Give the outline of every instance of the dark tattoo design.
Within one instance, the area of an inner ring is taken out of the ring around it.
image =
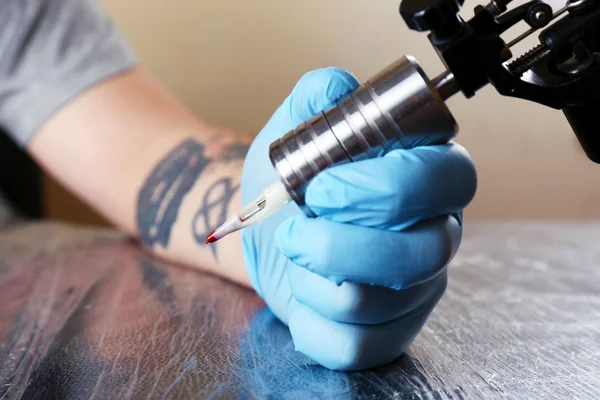
[[[195,240],[200,244],[204,243],[208,235],[226,221],[227,217],[228,207],[227,206],[239,188],[239,185],[234,186],[231,178],[222,178],[213,184],[206,192],[200,208],[197,212],[192,222],[192,230]],[[215,259],[217,259],[216,248],[215,244],[210,246],[211,250]]]
[[[145,183],[138,196],[137,213],[137,223],[141,242],[150,247],[158,243],[164,247],[168,246],[173,225],[176,219],[183,199],[189,192],[200,175],[211,161],[204,154],[204,148],[202,144],[190,139],[185,141],[160,162]]]
[[[249,144],[237,143],[227,144],[218,153],[218,157],[210,157],[206,155],[205,146],[193,139],[188,139],[177,147],[162,160],[154,170],[144,184],[138,196],[137,211],[137,223],[141,242],[148,247],[159,245],[167,247],[169,243],[173,226],[176,220],[183,200],[189,193],[200,176],[210,164],[216,162],[228,162],[243,160],[249,149]],[[195,240],[199,245],[204,245],[206,236],[226,220],[230,202],[240,187],[234,184],[232,177],[223,177],[206,189],[203,199],[192,221],[192,233]],[[211,244],[212,255],[217,259],[216,246]]]

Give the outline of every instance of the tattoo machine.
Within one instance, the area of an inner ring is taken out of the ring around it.
[[[445,143],[457,135],[458,127],[444,101],[460,92],[468,99],[474,97],[477,91],[490,84],[502,95],[532,101],[563,112],[589,159],[600,164],[600,132],[596,116],[600,109],[600,0],[569,0],[564,7],[555,12],[550,5],[540,0],[533,0],[509,10],[510,0],[494,0],[484,6],[476,5],[474,17],[466,22],[459,14],[465,0],[402,0],[400,13],[409,28],[421,32],[429,32],[428,39],[448,70],[430,80],[414,58],[405,56],[378,73],[329,110],[304,123],[270,145],[269,156],[281,180],[264,191],[260,197],[235,215],[207,238],[209,244],[230,233],[263,220],[291,201],[295,202],[308,217],[315,216],[304,201],[305,191],[310,181],[324,169],[344,163],[380,156],[391,148],[412,148],[417,146]],[[511,47],[538,31],[539,45],[522,56],[513,59]],[[508,43],[500,36],[520,22],[526,22],[528,29]]]

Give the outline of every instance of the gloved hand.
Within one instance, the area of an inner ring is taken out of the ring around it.
[[[457,251],[461,240],[462,229],[461,212],[474,196],[476,188],[476,172],[470,157],[460,145],[451,144],[422,147],[406,150],[392,150],[383,157],[333,167],[319,174],[307,188],[306,199],[308,206],[317,214],[317,218],[306,218],[294,202],[261,223],[244,230],[242,234],[245,260],[254,288],[280,320],[289,326],[296,349],[327,368],[338,370],[355,370],[376,367],[393,361],[408,349],[445,291],[447,280],[446,267]],[[242,182],[242,197],[245,204],[278,179],[268,157],[268,148],[271,142],[320,112],[333,106],[334,102],[359,86],[357,80],[342,69],[328,68],[311,72],[304,76],[253,142],[245,163]]]

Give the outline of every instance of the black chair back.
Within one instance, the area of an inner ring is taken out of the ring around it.
[[[43,203],[44,199],[43,182],[43,176],[41,170],[28,154],[18,146],[15,143],[8,135],[0,131],[0,192],[14,208],[20,212],[24,217],[31,219],[39,219],[43,218],[44,210]]]

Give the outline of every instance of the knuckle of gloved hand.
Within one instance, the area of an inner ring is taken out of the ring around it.
[[[332,313],[331,317],[340,321],[352,321],[363,312],[368,304],[368,299],[362,285],[346,282],[340,286],[336,294],[333,298],[333,304],[331,304]]]
[[[402,334],[400,339],[386,343],[377,335],[367,332],[368,328],[357,327],[345,339],[346,341],[335,357],[331,357],[330,368],[335,370],[351,372],[380,367],[389,363],[396,359],[407,350],[410,344]]]
[[[339,355],[339,359],[337,369],[344,370],[352,370],[361,368],[367,355],[366,353],[368,348],[365,338],[357,332],[357,334],[349,335],[346,339],[347,341],[343,347]]]
[[[352,75],[346,71],[335,67],[328,67],[310,71],[302,76],[294,88],[291,99],[292,121],[297,125],[304,122],[307,119],[327,108],[331,107],[338,98],[357,86]]]
[[[462,202],[465,206],[472,201],[476,193],[478,185],[478,179],[476,167],[468,151],[462,146],[456,143],[452,143],[452,153],[454,156],[455,162],[458,166],[454,175],[455,175],[456,179],[459,179],[460,185],[458,185],[461,189],[460,193],[463,197]]]
[[[430,256],[425,258],[429,260],[425,270],[432,271],[438,271],[447,266],[454,256],[456,249],[455,241],[456,239],[455,234],[449,224],[453,223],[450,216],[446,216],[439,219],[444,222],[439,228],[434,230],[430,233],[429,240],[430,240],[428,248],[423,248],[422,251]]]
[[[409,258],[408,265],[406,259],[402,263],[402,269],[398,271],[398,276],[393,277],[394,284],[393,288],[399,290],[405,290],[432,279],[445,269],[452,259],[456,250],[455,237],[456,233],[450,225],[452,217],[444,216],[426,222],[419,225],[424,230],[425,237],[422,236],[417,245],[412,246],[412,253]],[[405,268],[411,268],[410,273],[406,275]]]
[[[334,282],[339,283],[343,280],[340,276],[330,273],[332,266],[335,266],[334,253],[339,246],[337,244],[337,238],[333,235],[328,234],[320,236],[319,239],[312,242],[311,253],[308,258],[309,262],[305,266],[308,270]]]
[[[381,187],[385,188],[383,199],[386,208],[386,217],[390,224],[398,224],[404,222],[406,218],[413,217],[419,207],[422,207],[428,201],[426,196],[430,196],[433,184],[438,178],[438,172],[430,165],[421,164],[413,165],[407,163],[404,157],[394,157],[389,169],[385,171],[378,177]],[[398,171],[404,171],[400,174]]]
[[[421,304],[418,308],[423,308],[424,311],[428,313],[434,309],[445,293],[447,289],[448,285],[448,269],[444,268],[442,272],[437,276],[427,283],[431,285],[431,291],[428,296],[425,302]]]
[[[412,195],[408,189],[406,179],[400,178],[397,176],[397,172],[391,171],[386,171],[378,177],[379,182],[381,199],[379,199],[385,206],[388,219],[393,222],[401,215],[406,206],[410,201]]]
[[[434,301],[431,306],[430,309],[432,310],[436,307],[438,303],[442,298],[446,292],[448,288],[448,284],[449,282],[447,273],[444,273],[439,284],[439,285],[433,295]]]
[[[316,88],[310,85],[316,83],[322,84],[324,78],[328,78],[328,75],[326,73],[326,69],[322,68],[318,68],[320,69],[315,69],[307,72],[303,74],[294,87],[293,92],[295,94],[300,90],[307,89],[308,93]]]
[[[423,326],[427,310],[422,310],[408,319],[403,318],[393,322],[380,325],[369,325],[345,323],[340,323],[327,318],[301,305],[291,316],[289,326],[296,350],[310,358],[326,368],[339,371],[355,371],[382,366],[392,361],[405,352]]]
[[[361,329],[357,327],[353,334],[348,334],[340,338],[340,345],[336,346],[326,353],[317,352],[310,348],[305,349],[299,348],[302,352],[325,367],[332,370],[339,371],[354,371],[372,367],[374,366],[367,363],[366,359],[373,359],[373,354],[369,352],[370,347],[367,338],[361,334]]]
[[[470,203],[474,197],[477,189],[477,173],[472,159],[464,147],[455,143],[433,146],[405,151],[398,151],[391,156],[389,162],[390,169],[393,173],[389,178],[386,173],[383,180],[388,184],[390,193],[394,193],[396,197],[394,201],[390,201],[390,214],[401,219],[403,214],[416,212],[418,205],[425,210],[427,204],[434,205],[433,210],[445,205],[449,207],[448,212],[456,212]],[[446,198],[445,204],[441,199],[442,192]],[[426,217],[433,217],[433,215],[426,215]]]
[[[328,369],[342,371],[360,368],[364,363],[365,358],[374,356],[368,352],[373,346],[369,346],[367,330],[365,326],[338,323],[300,305],[291,315],[289,327],[294,343],[295,349]]]
[[[364,291],[369,289],[362,285],[346,282],[339,286],[327,279],[304,268],[293,264],[288,267],[288,275],[290,283],[290,287],[293,297],[299,302],[309,307],[325,317],[335,321],[344,322],[356,322],[357,318],[361,318],[365,311],[369,312],[369,294]]]

